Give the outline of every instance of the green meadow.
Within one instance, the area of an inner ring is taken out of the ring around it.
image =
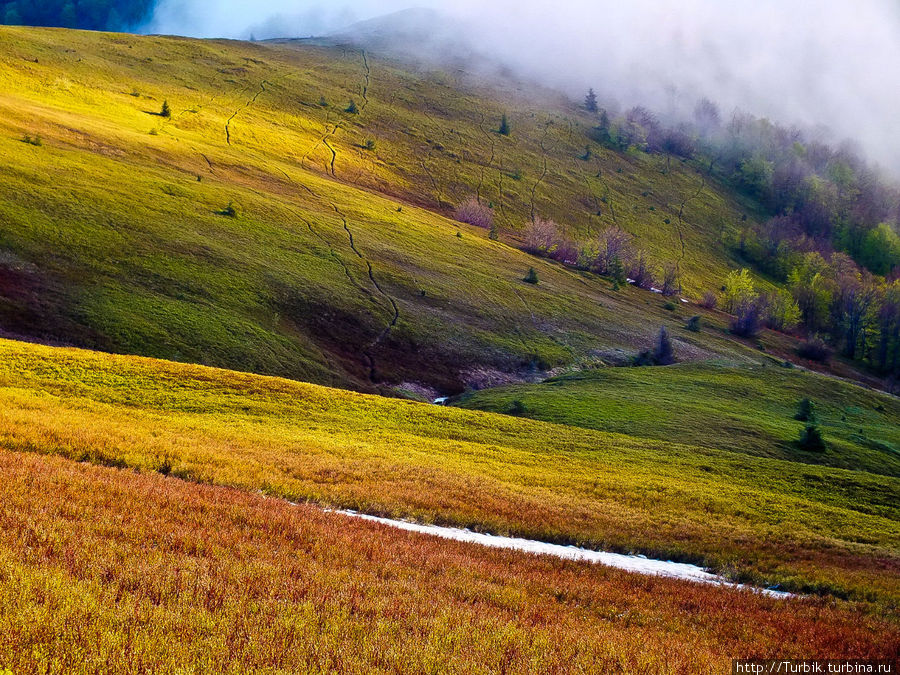
[[[819,464],[894,476],[900,475],[900,402],[896,397],[816,373],[775,364],[739,367],[701,363],[664,367],[604,368],[556,377],[531,385],[513,385],[465,394],[452,402],[464,408],[518,415],[554,423],[625,434],[635,437],[663,440],[809,464]],[[796,444],[805,423],[795,419],[801,399],[810,398],[827,444],[825,452],[803,450]]]
[[[582,161],[591,119],[557,95],[513,83],[488,89],[468,77],[422,71],[344,47],[216,41],[0,27],[0,316],[5,334],[289,377],[363,390],[388,389],[412,381],[442,391],[459,391],[485,373],[509,373],[581,363],[599,349],[637,350],[645,346],[668,314],[646,291],[611,292],[609,282],[531,257],[518,250],[520,231],[533,214],[556,219],[567,231],[586,238],[613,224],[627,228],[658,263],[679,262],[686,296],[697,299],[733,266],[723,242],[752,210],[690,165],[642,154],[619,154],[597,147]],[[476,195],[493,207],[501,240],[450,219],[455,204]],[[745,363],[759,358],[725,336],[703,336],[697,351]],[[513,128],[509,138],[492,131],[505,111]],[[532,265],[541,279],[538,287],[521,281]],[[165,101],[172,117],[160,116]],[[352,98],[358,114],[346,112]]]

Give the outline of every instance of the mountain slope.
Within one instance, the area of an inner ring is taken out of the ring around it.
[[[649,294],[633,290],[611,294],[605,282],[534,258],[445,217],[454,204],[474,194],[492,203],[509,244],[534,211],[584,233],[615,222],[631,229],[660,260],[680,260],[688,293],[716,284],[729,265],[719,238],[743,212],[730,196],[685,164],[665,168],[657,157],[621,155],[598,149],[590,161],[583,161],[585,123],[569,105],[539,91],[487,91],[442,73],[416,73],[358,51],[293,44],[273,45],[1,27],[0,148],[6,161],[0,169],[0,326],[9,334],[224,366],[358,388],[417,381],[442,391],[456,391],[496,370],[512,373],[578,362],[600,349],[641,349],[669,314]],[[760,358],[742,345],[717,335],[693,347],[697,358],[714,353],[742,363]],[[490,131],[507,109],[514,129],[508,139]],[[539,271],[539,287],[520,282],[531,265]],[[158,115],[165,100],[173,111],[170,118]],[[351,98],[357,102],[357,115],[344,112]]]

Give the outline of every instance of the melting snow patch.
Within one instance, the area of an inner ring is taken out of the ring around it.
[[[655,287],[651,287],[651,292],[655,293],[660,294],[663,292],[662,290]]]
[[[438,405],[444,405],[449,398],[450,397],[439,397],[434,399],[433,404]]]
[[[327,510],[335,513],[400,529],[493,548],[509,549],[542,555],[549,555],[564,559],[596,563],[636,573],[672,578],[739,589],[747,589],[778,598],[793,597],[791,593],[770,589],[761,589],[733,583],[698,566],[690,564],[649,559],[642,555],[627,555],[559,545],[532,540],[479,533],[464,529],[422,524],[373,516],[347,510]]]

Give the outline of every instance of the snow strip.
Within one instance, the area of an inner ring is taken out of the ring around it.
[[[762,589],[731,582],[696,565],[650,559],[640,555],[630,555],[590,550],[573,546],[566,546],[525,539],[480,533],[465,529],[422,524],[373,516],[349,510],[338,510],[326,509],[326,511],[381,524],[395,528],[488,547],[515,550],[538,555],[549,555],[568,560],[590,562],[641,574],[671,578],[738,589],[745,589],[773,597],[782,598],[793,597],[792,593],[771,589]]]
[[[439,397],[434,399],[433,404],[438,405],[444,405],[449,398],[450,397],[444,396],[446,397]]]

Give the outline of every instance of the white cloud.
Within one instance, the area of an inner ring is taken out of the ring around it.
[[[838,135],[857,139],[873,159],[900,170],[900,130],[896,122],[900,108],[900,4],[892,0],[859,0],[855,3],[825,0],[680,0],[676,3],[657,0],[490,0],[449,2],[427,1],[416,3],[454,15],[465,23],[467,36],[492,54],[551,85],[577,93],[589,86],[626,104],[645,103],[663,112],[679,99],[691,103],[703,94],[719,102],[724,111],[736,107],[789,124],[826,125]],[[403,0],[362,1],[341,3],[304,0],[259,0],[253,4],[231,0],[162,0],[150,30],[207,37],[298,36],[324,33],[352,22],[408,7]]]

